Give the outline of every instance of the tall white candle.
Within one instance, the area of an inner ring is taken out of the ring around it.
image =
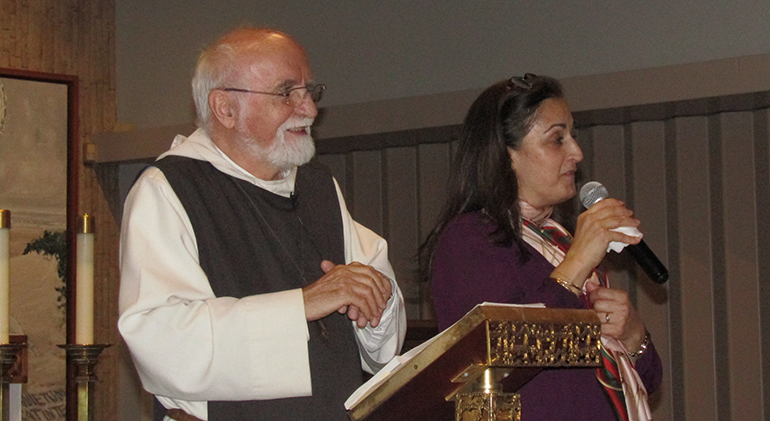
[[[0,344],[9,344],[9,328],[10,312],[9,308],[10,272],[10,239],[11,211],[0,209]]]
[[[93,344],[94,340],[94,248],[93,217],[85,214],[81,219],[78,229],[77,240],[76,292],[76,343],[82,345]]]

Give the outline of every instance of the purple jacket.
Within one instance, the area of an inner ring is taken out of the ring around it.
[[[439,327],[442,331],[461,318],[476,305],[483,302],[518,303],[543,303],[550,308],[587,308],[585,303],[572,293],[549,278],[554,267],[536,251],[527,245],[531,257],[523,264],[520,259],[521,250],[516,243],[509,247],[494,246],[486,237],[495,228],[483,219],[479,211],[458,216],[450,222],[442,233],[433,259],[431,288]],[[522,403],[522,420],[616,420],[612,407],[603,389],[596,378],[596,370],[592,368],[568,368],[564,369],[546,369],[519,390]],[[662,366],[652,341],[647,350],[636,362],[636,368],[649,394],[658,388],[662,379]]]

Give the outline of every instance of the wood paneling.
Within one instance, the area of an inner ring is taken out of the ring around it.
[[[766,235],[770,230],[770,110],[764,109],[753,112],[754,132],[753,130],[756,176],[757,229],[758,237],[757,246],[760,253],[758,264],[760,319],[759,325],[761,334],[759,343],[761,351],[761,361],[766,362],[761,365],[763,404],[763,413],[766,417],[770,412],[770,401],[767,397],[770,389],[770,364],[765,363],[770,360],[770,333],[770,284],[765,280],[770,279],[770,260],[766,256],[767,251],[770,250],[770,236]]]
[[[756,208],[754,143],[752,114],[748,112],[726,113],[720,116],[721,124],[723,175],[722,179],[723,193],[722,209],[724,213],[725,283],[726,307],[722,316],[725,320],[724,343],[727,347],[724,352],[729,388],[729,405],[732,420],[762,419],[762,389],[755,386],[761,384],[761,372],[755,369],[755,363],[761,361],[759,311],[759,288],[758,265],[759,251],[757,247]]]
[[[350,207],[356,214],[361,216],[358,222],[378,233],[384,233],[388,223],[386,216],[383,212],[383,203],[386,199],[387,192],[385,182],[382,176],[384,171],[381,151],[361,151],[352,153],[352,174],[355,175],[349,188],[352,193],[348,200]],[[349,184],[352,179],[348,178]]]
[[[116,119],[115,78],[115,21],[114,0],[0,0],[0,67],[77,76],[79,81],[79,132],[77,142],[82,145],[93,134],[111,131]],[[79,170],[79,203],[77,207],[79,214],[88,213],[95,216],[97,237],[95,280],[96,284],[95,337],[97,342],[114,344],[103,355],[96,369],[100,380],[97,388],[95,419],[115,419],[117,398],[117,357],[116,347],[120,346],[120,339],[115,328],[117,316],[118,268],[117,260],[118,240],[118,214],[117,173],[115,167],[105,166],[97,168],[82,166]]]
[[[417,146],[419,168],[418,179],[420,208],[419,217],[420,237],[421,241],[426,237],[439,217],[446,193],[446,185],[450,168],[451,158],[451,138],[447,138],[446,143],[426,144]]]
[[[387,183],[387,201],[385,207],[388,223],[388,227],[385,235],[389,240],[389,257],[395,271],[400,274],[399,281],[400,287],[405,291],[406,299],[407,314],[413,318],[419,318],[420,312],[420,295],[419,284],[417,280],[417,269],[415,251],[419,243],[419,231],[418,220],[413,216],[418,213],[417,156],[417,150],[413,147],[394,147],[384,151]]]
[[[634,216],[642,221],[640,229],[644,234],[645,241],[663,263],[670,269],[666,239],[666,204],[666,124],[659,121],[630,123],[629,127],[632,143],[632,179],[633,203],[628,203],[634,211]],[[660,286],[647,281],[643,272],[632,264],[629,271],[631,279],[629,293],[634,297],[637,310],[646,324],[649,331],[654,332],[654,341],[663,362],[670,362],[670,347],[669,310],[666,304],[668,296],[668,285]],[[653,396],[652,405],[658,413],[670,413],[672,403],[670,399],[661,399],[664,393],[658,393]],[[664,367],[665,374],[661,390],[670,391],[671,387],[670,363]]]
[[[671,369],[681,370],[686,387],[682,404],[688,417],[695,419],[716,419],[716,396],[714,370],[713,304],[712,291],[711,254],[710,250],[711,240],[711,218],[709,197],[709,161],[707,121],[705,117],[690,117],[677,121],[677,159],[679,219],[680,223],[680,280],[672,279],[669,287],[681,289],[681,319],[682,325],[681,350],[685,357],[682,366]]]
[[[626,172],[625,151],[627,147],[625,143],[626,129],[623,125],[603,125],[590,128],[593,148],[591,157],[600,157],[600,159],[594,159],[592,163],[592,178],[581,180],[585,182],[593,180],[598,181],[606,187],[611,197],[628,202],[624,175]],[[621,256],[616,253],[610,253],[604,263],[604,269],[609,274],[612,286],[628,290],[628,280],[627,271],[624,270],[627,260],[625,256]]]

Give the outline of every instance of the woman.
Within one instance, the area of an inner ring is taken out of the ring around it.
[[[640,224],[620,200],[604,199],[580,215],[574,237],[550,217],[555,206],[575,196],[575,173],[583,155],[573,134],[573,120],[558,81],[548,77],[528,74],[497,83],[482,93],[472,105],[465,120],[445,207],[437,225],[421,248],[422,277],[430,282],[440,329],[445,329],[481,302],[540,303],[557,308],[592,308],[599,316],[605,348],[603,362],[611,370],[618,366],[629,389],[625,395],[616,376],[591,368],[547,369],[520,389],[523,420],[645,420],[650,418],[646,394],[659,386],[662,375],[661,363],[643,323],[624,291],[608,288],[605,277],[596,270],[611,241],[635,244],[641,239],[612,230],[619,227],[636,227]],[[645,385],[634,390],[634,379]]]

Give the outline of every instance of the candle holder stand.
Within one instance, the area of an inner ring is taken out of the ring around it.
[[[1,390],[0,397],[0,419],[3,421],[10,421],[10,384],[13,378],[12,370],[18,359],[18,353],[27,345],[23,343],[12,343],[8,344],[0,344],[0,386]]]
[[[58,346],[65,350],[68,362],[73,364],[75,368],[75,380],[77,384],[78,391],[77,396],[77,421],[94,421],[94,396],[95,384],[98,379],[95,373],[95,368],[99,357],[103,350],[111,346],[110,344],[99,344],[87,345],[67,344]]]

